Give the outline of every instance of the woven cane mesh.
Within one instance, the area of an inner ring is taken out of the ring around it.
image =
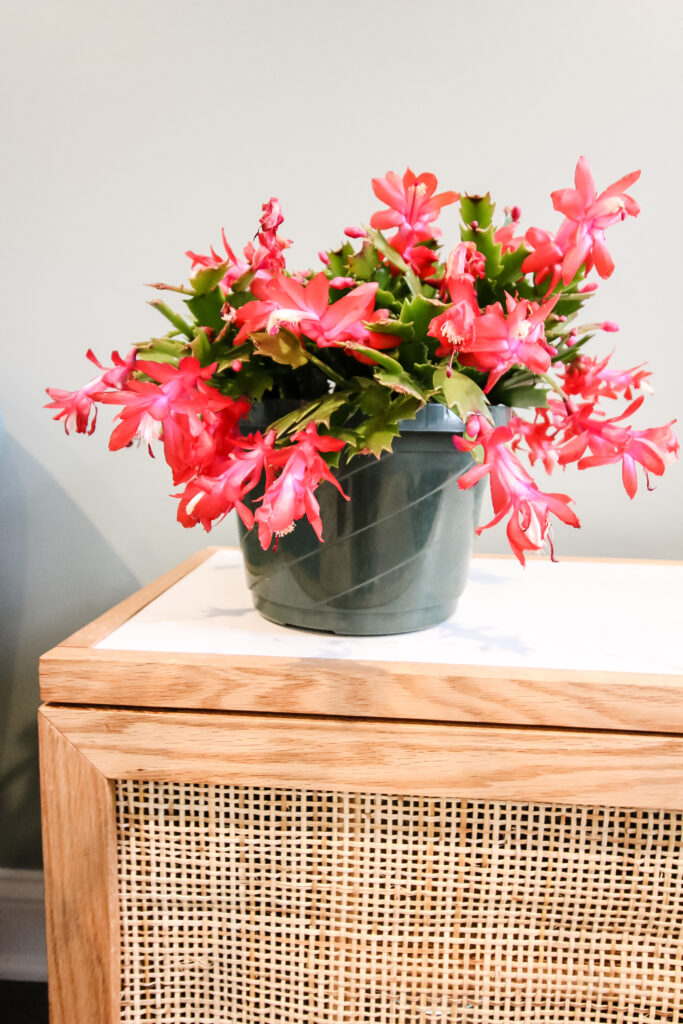
[[[313,1024],[461,1022],[465,1024],[558,1024],[572,1021],[624,1024],[683,1020],[683,884],[681,866],[683,815],[652,810],[503,803],[217,785],[123,781],[117,783],[122,969],[122,1022],[166,1024]]]

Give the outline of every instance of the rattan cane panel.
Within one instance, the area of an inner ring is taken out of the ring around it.
[[[683,883],[681,865],[683,814],[598,807],[534,805],[216,785],[119,781],[117,787],[122,966],[122,1023],[189,1024],[330,1024],[334,1022],[504,1024],[552,1024],[581,1021],[612,1024],[683,1020]]]

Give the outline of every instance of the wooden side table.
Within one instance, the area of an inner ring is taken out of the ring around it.
[[[683,675],[680,634],[683,564],[637,562],[533,562],[523,573],[512,559],[477,558],[457,616],[436,629],[395,637],[346,639],[271,626],[251,609],[238,551],[209,548],[48,652],[41,661],[40,729],[51,1024],[329,1024],[333,1022],[519,1024],[636,1024],[683,1020]]]

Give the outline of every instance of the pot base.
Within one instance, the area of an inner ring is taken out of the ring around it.
[[[418,631],[438,625],[453,614],[458,601],[422,608],[394,612],[369,609],[362,610],[314,609],[309,607],[301,609],[255,597],[254,606],[263,617],[279,625],[345,636],[380,636]]]

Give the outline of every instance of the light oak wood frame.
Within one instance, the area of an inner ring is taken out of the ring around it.
[[[683,678],[679,675],[496,667],[324,659],[199,654],[98,649],[94,646],[217,550],[207,547],[76,633],[41,658],[41,698],[47,702],[216,710],[258,713],[341,716],[546,727],[683,734]]]
[[[116,834],[115,779],[126,779],[237,784],[443,796],[478,799],[597,804],[677,810],[683,808],[683,737],[673,736],[443,724],[227,713],[148,711],[44,705],[39,716],[40,733],[51,1024],[117,1024],[120,1013],[120,964]]]
[[[583,804],[683,810],[683,736],[447,724],[438,723],[230,713],[184,712],[43,706],[40,711],[41,725],[72,747],[104,784],[119,779],[271,786],[508,801]],[[49,832],[55,792],[62,802],[70,780],[61,765],[44,762],[44,806]],[[106,817],[111,809],[104,788],[97,795],[98,813]],[[59,804],[59,813],[77,818],[82,807]],[[100,841],[110,840],[108,824]]]
[[[118,1024],[120,1018],[119,915],[118,908],[115,785],[42,713],[39,720],[40,764],[50,1018],[51,1024]]]

